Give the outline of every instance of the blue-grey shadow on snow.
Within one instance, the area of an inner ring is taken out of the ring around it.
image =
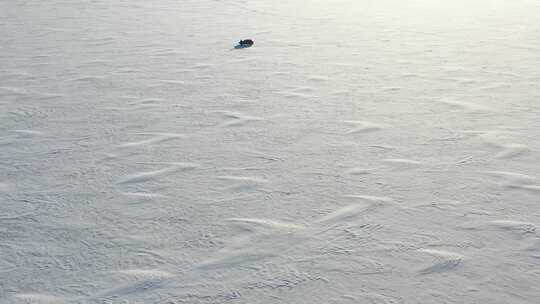
[[[249,48],[253,45],[238,44],[234,46],[234,49],[242,49]]]

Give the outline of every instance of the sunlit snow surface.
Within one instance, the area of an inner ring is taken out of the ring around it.
[[[540,2],[535,0],[399,0],[293,0],[289,1],[127,0],[0,0],[0,303],[332,303],[538,303],[540,289]],[[250,38],[256,42],[252,48],[234,49],[237,41]]]

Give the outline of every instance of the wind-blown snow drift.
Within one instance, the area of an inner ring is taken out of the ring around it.
[[[0,1],[0,303],[502,303],[536,303],[540,295],[540,211],[540,105],[540,22],[540,2],[531,0],[383,1],[307,0],[277,1],[139,0],[97,0],[5,1]],[[234,49],[234,43],[247,36],[257,43],[248,49]]]

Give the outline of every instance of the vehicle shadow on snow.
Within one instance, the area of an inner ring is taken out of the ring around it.
[[[238,44],[234,46],[234,49],[244,49],[252,47],[252,45],[246,45]]]

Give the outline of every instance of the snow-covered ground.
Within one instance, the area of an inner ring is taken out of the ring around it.
[[[540,0],[289,0],[229,0],[0,0],[0,303],[423,303],[538,303],[540,296],[540,35]],[[236,40],[254,38],[254,47],[234,50]]]

